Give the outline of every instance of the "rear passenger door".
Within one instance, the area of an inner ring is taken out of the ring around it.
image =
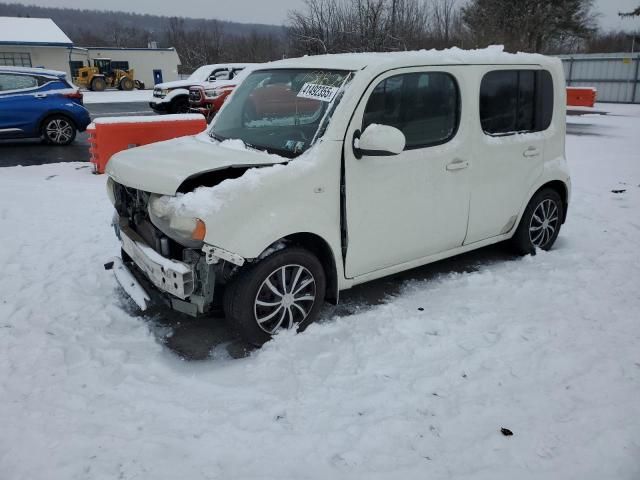
[[[0,136],[17,137],[15,136],[31,135],[33,132],[33,124],[37,118],[39,111],[34,111],[36,96],[38,92],[38,81],[37,77],[26,74],[5,72],[7,73],[0,73]]]
[[[514,225],[532,187],[540,176],[543,168],[545,139],[550,135],[549,129],[553,108],[553,85],[550,72],[534,67],[507,66],[503,67],[485,67],[481,74],[479,97],[478,129],[474,146],[469,223],[465,245],[510,232]]]

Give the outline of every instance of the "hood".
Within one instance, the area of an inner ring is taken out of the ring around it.
[[[211,139],[206,132],[195,136],[183,137],[126,150],[115,155],[107,162],[106,173],[115,181],[126,186],[148,192],[166,195],[175,195],[182,183],[191,177],[205,173],[232,167],[268,166],[278,163],[287,163],[289,159],[264,152],[246,149],[240,140],[230,140],[220,143]]]
[[[200,86],[206,89],[211,88],[233,87],[237,86],[238,82],[235,78],[231,80],[219,80],[212,82],[205,82],[194,84],[194,86]]]
[[[203,83],[196,80],[190,80],[180,80],[161,83],[154,86],[154,89],[170,89],[183,88],[187,88],[191,86],[199,85]]]

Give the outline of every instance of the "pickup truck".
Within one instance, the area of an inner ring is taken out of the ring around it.
[[[189,111],[189,88],[207,82],[225,81],[234,79],[238,73],[250,64],[241,63],[243,64],[230,63],[228,64],[216,64],[201,66],[196,70],[185,80],[181,80],[157,84],[154,88],[153,93],[153,98],[149,104],[152,109],[157,113],[163,114],[168,113],[185,113]]]

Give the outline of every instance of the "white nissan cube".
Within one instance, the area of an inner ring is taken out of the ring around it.
[[[234,90],[208,130],[198,135],[139,147],[115,155],[107,165],[109,195],[117,212],[113,223],[122,245],[122,256],[109,263],[126,292],[143,308],[162,301],[175,310],[194,316],[210,315],[219,308],[250,344],[263,345],[281,328],[303,329],[316,319],[325,301],[338,302],[339,292],[358,284],[509,239],[522,254],[551,249],[565,220],[570,193],[570,179],[565,156],[565,86],[561,61],[536,54],[507,54],[497,47],[472,51],[457,50],[312,56],[273,62],[256,69]]]

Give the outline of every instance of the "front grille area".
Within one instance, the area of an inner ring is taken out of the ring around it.
[[[191,89],[189,93],[189,102],[198,104],[201,102],[202,98],[202,92],[198,89]]]
[[[171,239],[162,232],[151,222],[148,212],[148,206],[150,193],[125,186],[114,182],[115,207],[121,220],[125,219],[129,227],[142,237],[146,243],[161,255],[178,260],[182,260],[183,256],[184,247]]]

